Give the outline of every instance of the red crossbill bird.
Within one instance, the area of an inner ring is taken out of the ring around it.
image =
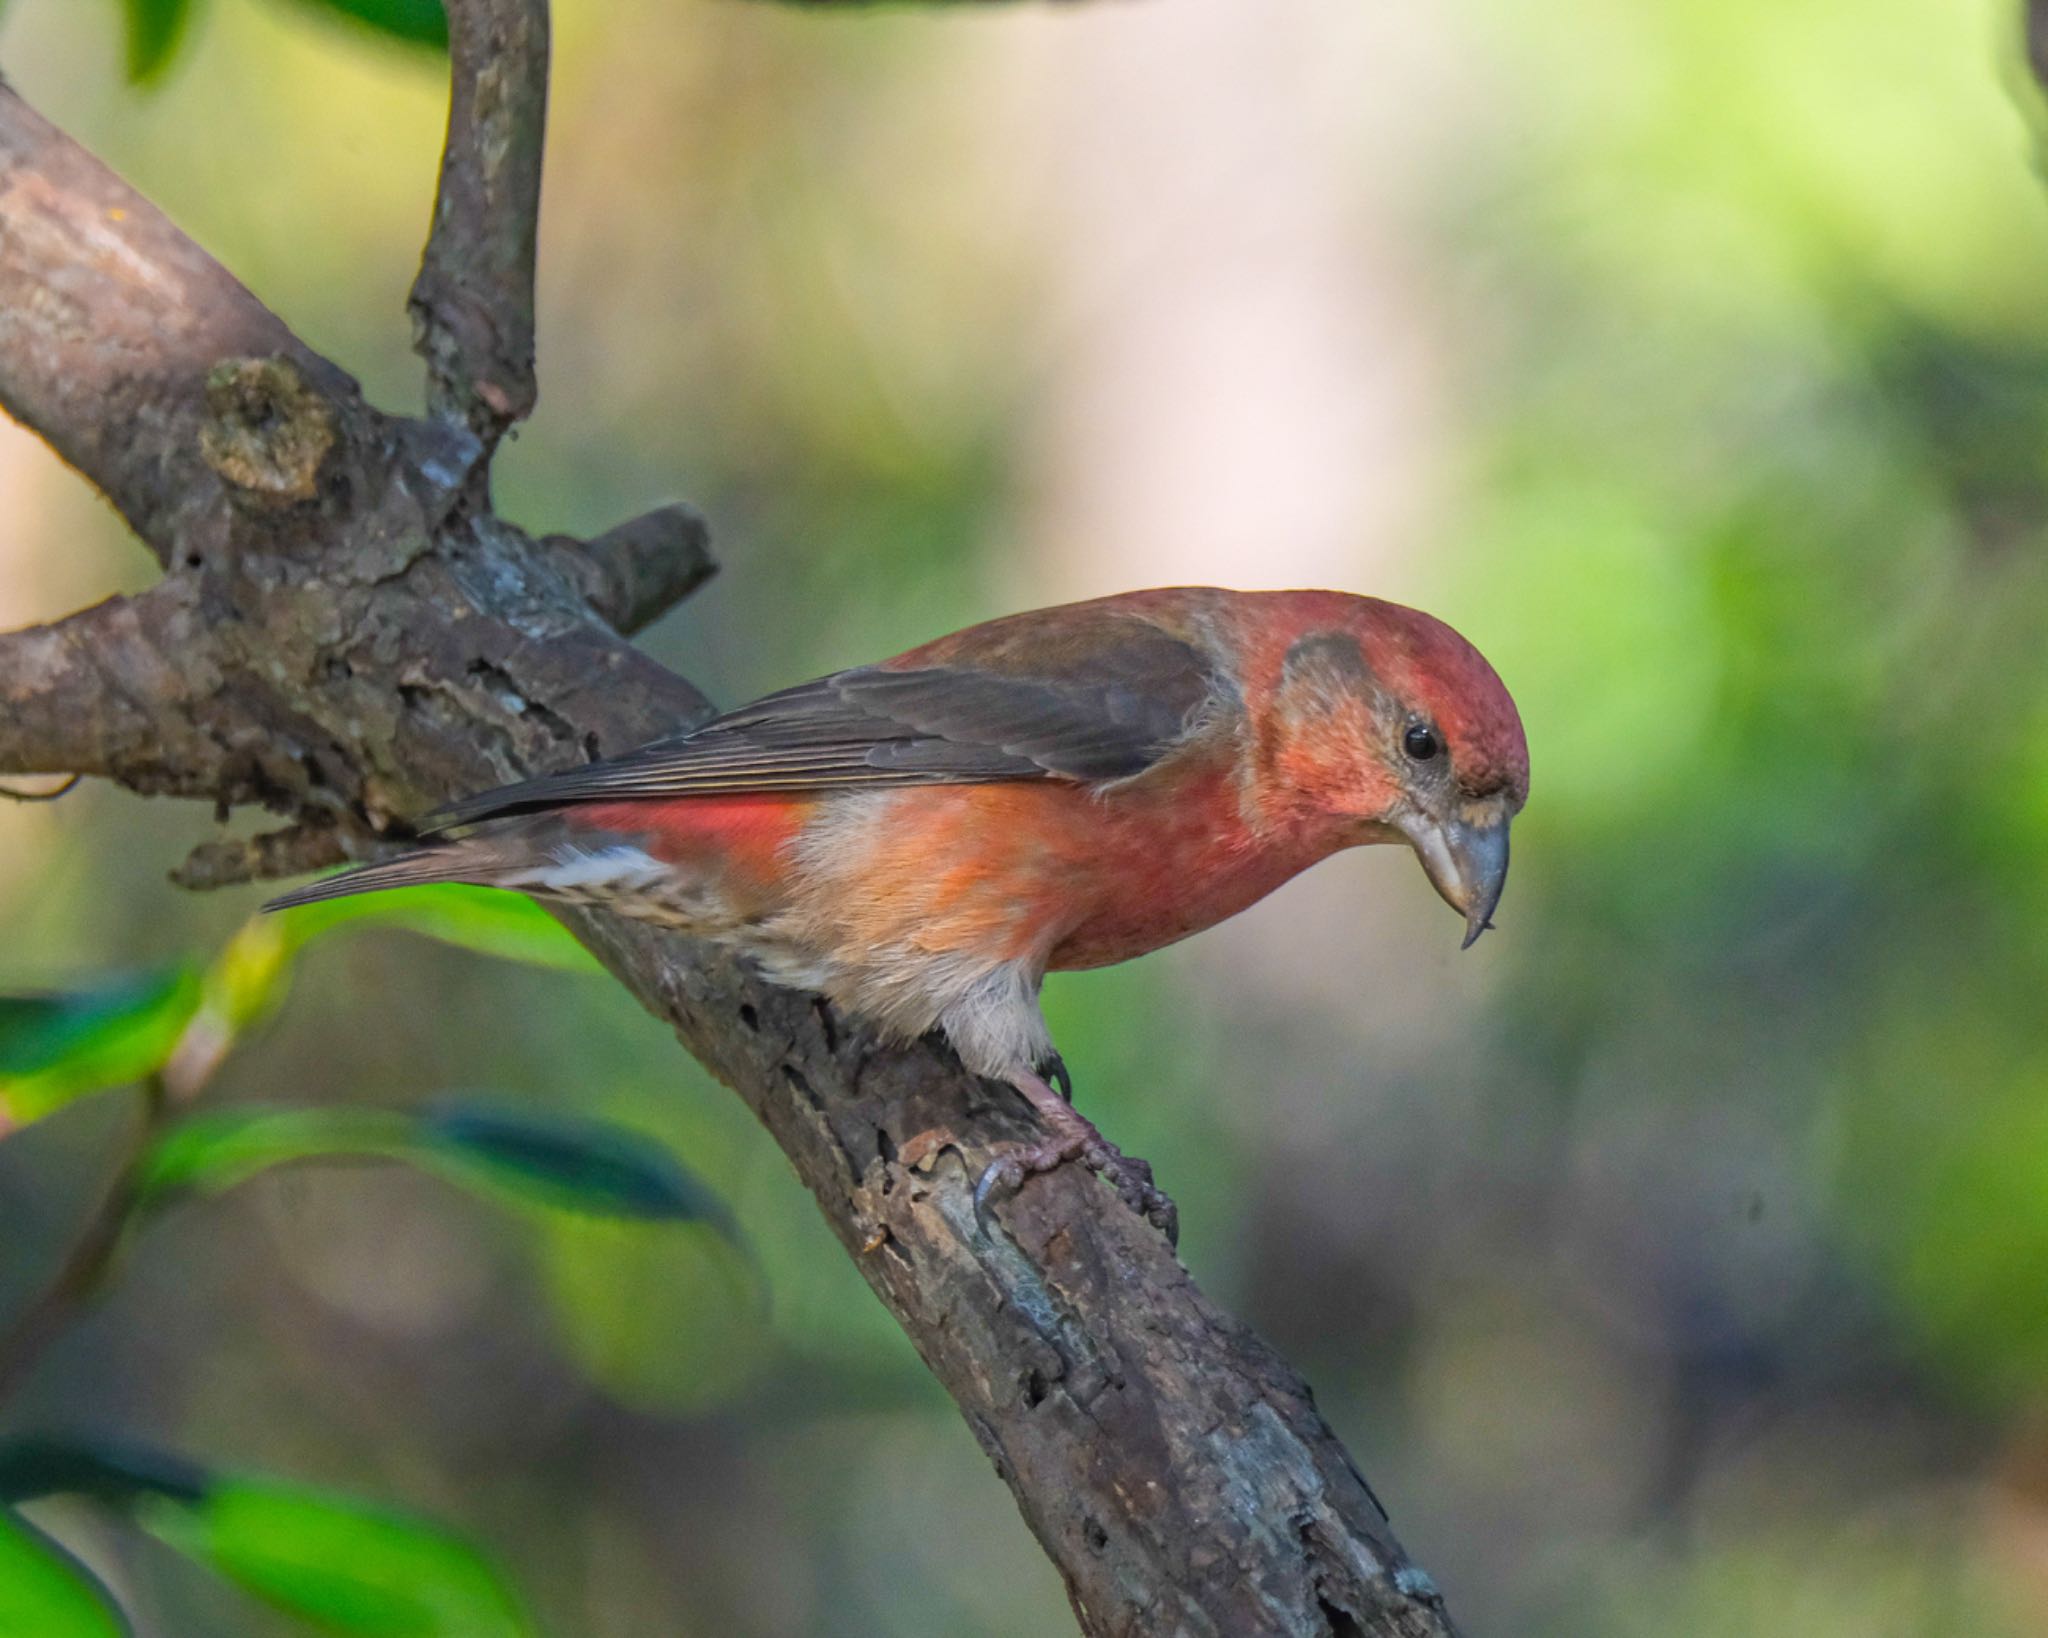
[[[1358,844],[1397,842],[1412,847],[1435,890],[1465,919],[1467,946],[1489,925],[1507,874],[1509,823],[1527,798],[1527,747],[1515,704],[1489,663],[1449,626],[1412,608],[1344,593],[1171,588],[1135,592],[993,620],[872,664],[801,684],[625,754],[470,797],[427,817],[418,847],[281,896],[271,908],[426,882],[478,883],[615,911],[737,949],[774,982],[816,992],[890,1039],[942,1032],[968,1071],[1013,1085],[1037,1111],[1048,1136],[997,1154],[976,1186],[976,1212],[1031,1174],[1076,1159],[1107,1175],[1127,1201],[1170,1229],[1172,1204],[1047,1082],[1071,1089],[1038,1004],[1045,973],[1113,964],[1174,942],[1233,915],[1325,856]]]

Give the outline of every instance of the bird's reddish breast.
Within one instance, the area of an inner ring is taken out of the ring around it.
[[[837,913],[852,944],[872,951],[905,946],[1068,968],[1108,965],[1160,947],[1233,915],[1330,850],[1326,847],[1251,845],[1233,780],[1227,770],[1205,770],[1104,794],[1059,781],[914,788],[864,802],[858,820],[835,839],[817,890],[841,895]]]
[[[1099,816],[1085,909],[1053,947],[1048,965],[1059,971],[1108,965],[1152,951],[1211,926],[1243,910],[1334,849],[1335,841],[1305,836],[1253,836],[1242,819],[1234,781],[1217,775],[1159,814],[1112,811]]]

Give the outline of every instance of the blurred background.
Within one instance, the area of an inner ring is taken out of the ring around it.
[[[722,575],[644,641],[726,704],[1008,610],[1161,582],[1341,586],[1426,605],[1484,648],[1522,704],[1535,773],[1499,931],[1470,953],[1410,859],[1383,849],[1334,860],[1222,929],[1124,969],[1053,979],[1048,1008],[1089,1110],[1179,1198],[1188,1266],[1296,1363],[1474,1635],[1990,1638],[2048,1630],[2048,238],[2015,11],[2001,0],[1184,1],[843,14],[673,0],[562,0],[541,268],[541,409],[499,465],[502,509],[531,528],[592,531],[676,495],[709,513]],[[1018,1635],[1071,1630],[1060,1589],[983,1458],[751,1119],[615,987],[368,932],[310,952],[290,1002],[211,1096],[410,1106],[454,1088],[605,1114],[654,1132],[727,1196],[765,1269],[765,1309],[590,1226],[538,1227],[402,1170],[286,1171],[166,1221],[5,1414],[7,1425],[96,1427],[434,1512],[488,1547],[556,1635]],[[13,0],[0,23],[0,61],[21,92],[127,175],[389,407],[420,401],[403,308],[432,194],[445,102],[441,63],[273,0],[213,0],[160,88],[125,86],[115,5]],[[88,787],[49,807],[0,806],[0,990],[214,949],[260,894],[182,895],[164,875],[213,825],[205,811]],[[109,511],[25,432],[0,423],[0,622],[53,618],[151,571]],[[0,1304],[38,1283],[103,1171],[123,1108],[99,1098],[0,1146]],[[153,1636],[299,1631],[164,1552],[78,1516],[73,1533]]]

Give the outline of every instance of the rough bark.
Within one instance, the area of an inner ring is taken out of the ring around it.
[[[0,400],[110,497],[167,567],[154,589],[0,641],[0,772],[87,772],[144,791],[263,806],[289,817],[288,829],[250,843],[204,845],[185,868],[195,883],[234,881],[364,852],[409,816],[481,786],[615,751],[704,715],[703,696],[621,640],[709,573],[700,521],[669,508],[589,542],[531,538],[489,510],[489,445],[531,403],[532,253],[547,26],[542,0],[450,0],[457,85],[441,203],[416,298],[432,380],[430,420],[385,416],[144,201],[0,86]],[[1028,1113],[1010,1091],[973,1080],[940,1045],[886,1050],[813,998],[769,987],[715,951],[595,913],[568,922],[628,988],[743,1097],[784,1150],[842,1242],[964,1415],[1061,1575],[1086,1634],[1445,1636],[1453,1630],[1428,1579],[1405,1558],[1364,1480],[1285,1362],[1205,1298],[1163,1238],[1072,1167],[1027,1183],[986,1238],[975,1230],[968,1189],[993,1143],[1031,1135]]]
[[[447,6],[453,72],[449,122],[432,229],[410,300],[417,349],[428,363],[430,413],[465,425],[489,446],[532,410],[536,399],[534,281],[550,50],[548,0],[459,0]]]

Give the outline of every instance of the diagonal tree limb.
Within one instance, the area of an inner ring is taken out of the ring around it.
[[[329,397],[353,397],[356,388],[345,373],[302,346],[276,317],[140,195],[0,86],[12,104],[0,126],[0,402],[96,484],[153,550],[205,557],[220,545],[221,489],[196,445],[208,369],[225,356],[287,354]]]
[[[265,805],[358,851],[406,816],[479,786],[611,752],[703,716],[703,696],[629,647],[595,615],[579,568],[490,513],[474,427],[382,417],[161,217],[110,243],[92,218],[140,203],[0,87],[0,293],[67,291],[64,323],[0,312],[0,403],[29,418],[135,520],[172,571],[154,591],[0,643],[0,770],[90,768],[134,786]],[[607,917],[578,914],[569,923],[630,990],[745,1099],[783,1148],[837,1235],[959,1407],[1065,1581],[1080,1627],[1097,1638],[1186,1633],[1191,1638],[1446,1638],[1453,1628],[1298,1376],[1206,1299],[1161,1237],[1073,1167],[1031,1181],[1003,1209],[993,1238],[975,1232],[968,1186],[993,1144],[1030,1134],[1017,1099],[966,1076],[943,1048],[883,1049],[810,997],[770,987],[718,952]],[[101,392],[149,457],[93,430],[105,410]],[[193,331],[160,300],[220,321]]]
[[[451,90],[449,122],[432,228],[409,303],[415,326],[415,346],[428,363],[430,413],[468,427],[488,452],[507,429],[531,413],[535,400],[535,267],[549,66],[548,0],[445,0],[450,32]]]

